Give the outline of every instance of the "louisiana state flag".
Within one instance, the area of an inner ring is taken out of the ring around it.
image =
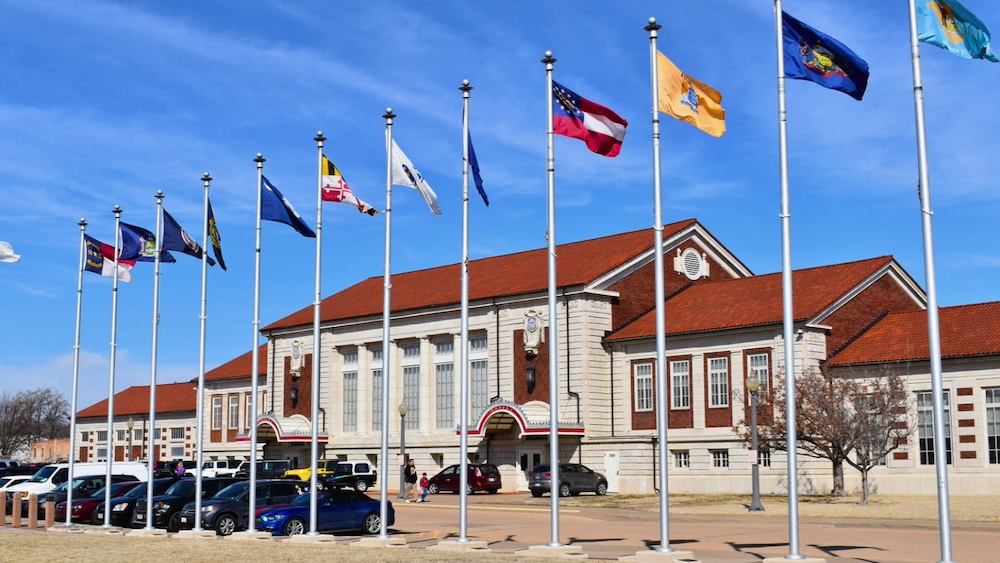
[[[937,46],[963,58],[972,59],[983,59],[995,62],[1000,62],[990,47],[991,36],[985,24],[956,0],[922,0],[917,4],[918,37],[919,41]]]
[[[869,68],[867,63],[847,47],[835,39],[809,26],[782,12],[785,77],[812,81],[824,87],[844,92],[857,100],[861,100],[865,92],[869,75]]]

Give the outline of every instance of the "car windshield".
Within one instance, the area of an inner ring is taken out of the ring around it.
[[[244,481],[231,484],[220,491],[212,498],[219,500],[232,500],[239,499],[247,493],[249,488],[249,482]]]
[[[192,494],[196,485],[196,479],[182,479],[173,484],[171,487],[166,490],[164,494],[178,496],[186,496]]]
[[[47,466],[40,469],[34,474],[30,480],[32,482],[45,482],[52,474],[56,469],[55,467]]]

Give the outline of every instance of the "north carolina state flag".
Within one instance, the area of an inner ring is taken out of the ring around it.
[[[323,201],[337,202],[353,205],[357,207],[361,213],[365,213],[369,215],[374,216],[378,213],[377,209],[357,198],[353,193],[337,167],[324,155],[322,158],[322,197]]]

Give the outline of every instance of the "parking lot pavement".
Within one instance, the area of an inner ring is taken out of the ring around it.
[[[908,563],[941,559],[937,522],[913,521],[800,519],[799,550],[803,556],[823,558],[832,563]],[[691,551],[702,563],[741,563],[758,561],[767,557],[783,557],[788,554],[787,517],[748,513],[744,516],[671,515],[669,520],[670,548]],[[591,559],[615,559],[660,546],[660,520],[657,512],[573,506],[561,508],[558,531],[559,543],[580,546]],[[534,545],[546,545],[552,540],[551,511],[547,506],[520,504],[518,494],[505,494],[511,504],[495,504],[497,497],[469,496],[466,535],[473,540],[486,541],[495,552],[513,552]],[[430,502],[421,504],[394,504],[396,511],[395,535],[404,536],[412,547],[425,547],[459,536],[458,495],[439,494],[427,497]],[[952,548],[954,559],[960,561],[996,561],[1000,548],[1000,523],[952,523]],[[490,504],[481,504],[488,497]]]

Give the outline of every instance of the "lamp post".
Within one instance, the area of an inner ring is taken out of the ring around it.
[[[133,431],[135,424],[134,420],[132,416],[130,416],[127,421],[128,441],[127,439],[128,447],[127,461],[133,461],[132,439],[133,441]]]
[[[752,479],[752,500],[751,505],[747,508],[751,512],[762,512],[765,510],[760,500],[759,485],[758,441],[757,418],[757,407],[758,393],[760,386],[760,379],[755,375],[750,375],[746,381],[746,387],[750,395],[751,403],[751,450],[750,455],[751,459]]]
[[[405,474],[407,466],[407,461],[405,451],[405,417],[408,411],[406,404],[402,401],[398,407],[398,411],[401,419],[400,426],[401,437],[400,444],[400,482],[398,499],[403,501],[406,497],[405,488]]]

